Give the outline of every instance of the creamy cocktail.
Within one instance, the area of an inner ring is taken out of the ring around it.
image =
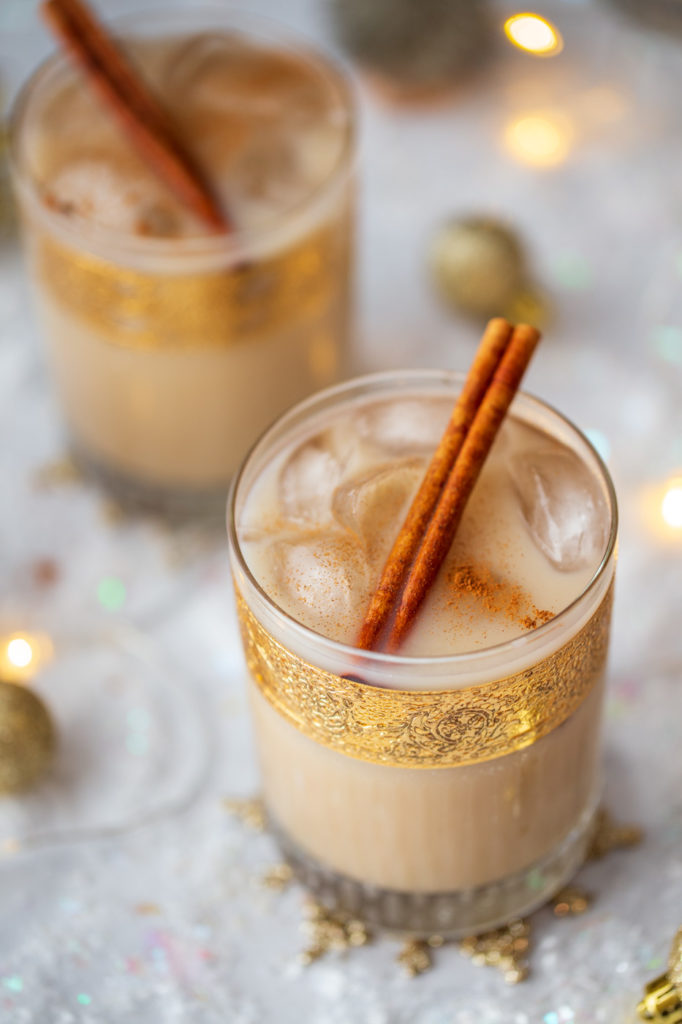
[[[317,397],[286,415],[252,451],[235,490],[231,539],[240,617],[252,682],[251,693],[267,807],[286,851],[314,890],[390,927],[456,933],[491,926],[542,902],[570,876],[583,858],[599,795],[599,735],[613,568],[615,506],[611,485],[598,457],[575,429],[550,408],[519,394],[478,479],[452,547],[398,655],[357,650],[354,642],[386,558],[449,416],[459,383],[455,375],[409,371],[366,378]]]
[[[124,496],[181,503],[223,492],[245,451],[261,430],[291,403],[345,375],[347,356],[353,143],[353,117],[347,84],[328,62],[256,22],[215,11],[167,12],[162,19],[129,19],[121,29],[134,64],[171,115],[179,137],[206,174],[233,224],[231,233],[215,235],[177,199],[138,154],[81,73],[65,57],[55,57],[40,69],[21,95],[13,121],[13,158],[38,306],[75,455]]]

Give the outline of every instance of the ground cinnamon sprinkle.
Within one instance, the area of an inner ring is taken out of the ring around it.
[[[537,609],[522,587],[499,578],[486,566],[482,565],[465,564],[452,570],[449,576],[449,582],[456,594],[448,603],[454,603],[459,595],[466,594],[474,598],[489,615],[503,615],[509,620],[528,630],[536,628],[554,617],[554,612]]]

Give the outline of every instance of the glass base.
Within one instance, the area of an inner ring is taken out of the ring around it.
[[[204,521],[215,522],[223,527],[229,480],[221,487],[208,490],[167,486],[148,483],[99,461],[76,443],[70,442],[70,452],[73,463],[81,473],[108,493],[112,500],[131,513],[160,515],[171,521],[181,523],[200,518]]]
[[[301,849],[275,822],[270,823],[282,851],[297,877],[318,901],[331,909],[345,911],[361,919],[370,926],[418,937],[440,936],[454,939],[486,932],[532,912],[544,904],[570,880],[585,860],[594,831],[596,808],[591,809],[558,847],[523,871],[496,882],[458,891],[439,893],[414,893],[388,889],[354,880],[326,867]]]

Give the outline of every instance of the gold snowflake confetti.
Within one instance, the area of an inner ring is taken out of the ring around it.
[[[553,902],[553,908],[555,916],[560,917],[575,916],[583,913],[589,908],[592,898],[590,894],[579,888],[574,886],[567,886],[560,890],[555,896]]]
[[[624,825],[614,822],[609,813],[603,807],[598,813],[594,833],[588,855],[588,859],[598,859],[615,850],[632,847],[640,843],[643,837],[643,832],[641,828],[628,824]]]
[[[272,866],[267,870],[263,877],[262,881],[265,886],[276,891],[281,891],[287,887],[293,880],[293,871],[290,865],[286,861]]]
[[[527,957],[529,948],[530,922],[522,919],[510,922],[507,926],[479,935],[466,938],[459,943],[459,949],[465,955],[470,957],[475,964],[483,966],[493,966],[502,972],[507,983],[515,984],[525,979],[528,974]]]
[[[415,939],[406,940],[397,957],[397,962],[402,965],[410,977],[414,977],[428,970],[432,965],[433,960],[431,950],[432,948],[427,940]]]
[[[228,812],[238,819],[244,824],[255,831],[264,831],[267,823],[266,813],[263,801],[260,797],[243,799],[223,799],[223,805]]]
[[[353,947],[365,946],[373,939],[364,921],[344,912],[332,911],[313,900],[307,900],[305,905],[306,913],[305,930],[309,936],[309,943],[300,956],[301,962],[307,966],[330,952],[343,952]]]

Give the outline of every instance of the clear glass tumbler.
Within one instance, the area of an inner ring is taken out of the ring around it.
[[[225,189],[237,227],[230,235],[210,236],[201,231],[172,233],[176,210],[153,201],[139,224],[115,223],[120,196],[105,196],[111,178],[137,159],[69,60],[56,54],[38,69],[18,97],[11,124],[11,156],[30,274],[74,457],[122,499],[162,508],[192,509],[220,500],[250,443],[289,405],[347,375],[355,148],[353,102],[348,83],[333,63],[267,22],[213,7],[120,19],[117,30],[178,120],[183,134],[221,190],[222,160],[228,169]],[[231,104],[226,138],[214,132],[209,150],[203,122],[220,103]],[[68,182],[74,202],[54,202],[52,179],[77,159]],[[103,215],[111,225],[86,214],[88,202],[109,204]],[[314,139],[307,127],[320,109],[329,114]],[[179,48],[163,68],[155,44]],[[299,167],[316,183],[307,190],[293,179]],[[279,75],[292,104],[277,108]],[[206,66],[216,84],[193,85]],[[153,186],[143,179],[130,187],[144,197]],[[197,117],[188,105],[195,89]]]
[[[459,936],[487,930],[538,907],[568,881],[585,857],[600,796],[601,717],[615,561],[617,514],[614,490],[606,468],[586,438],[555,410],[522,393],[514,399],[512,415],[572,449],[590,473],[604,498],[607,543],[595,572],[582,593],[550,621],[512,640],[464,654],[417,658],[357,650],[311,631],[279,608],[254,578],[243,552],[240,524],[246,499],[259,475],[290,438],[344,404],[408,392],[417,396],[457,394],[462,377],[439,371],[408,371],[374,375],[332,388],[295,407],[269,429],[252,450],[235,481],[228,510],[228,529],[238,612],[250,678],[250,695],[267,812],[284,852],[305,884],[322,900],[387,928],[417,934]]]

